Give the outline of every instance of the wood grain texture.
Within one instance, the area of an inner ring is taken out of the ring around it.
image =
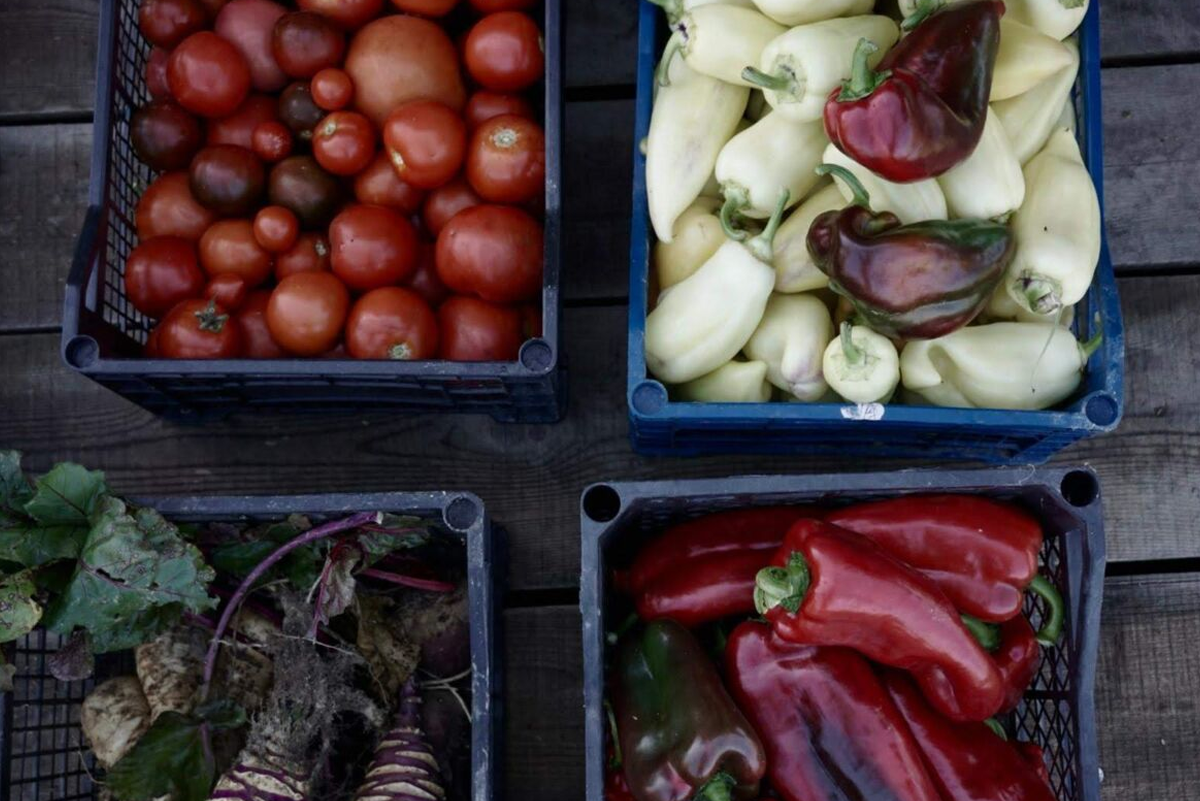
[[[1110,801],[1125,799],[1192,801],[1200,800],[1200,728],[1195,724],[1200,707],[1200,672],[1193,643],[1200,626],[1200,574],[1112,578],[1106,582],[1096,697],[1103,799]],[[526,801],[553,801],[582,798],[584,769],[580,675],[568,672],[579,669],[577,652],[581,649],[579,609],[564,606],[507,612],[509,714],[508,796]],[[525,739],[534,714],[538,719],[538,738]],[[513,700],[539,698],[536,710]],[[532,742],[538,750],[513,747]]]
[[[0,409],[0,443],[28,451],[35,466],[46,467],[52,459],[73,459],[108,472],[113,485],[129,493],[350,491],[464,488],[478,493],[511,533],[511,583],[516,589],[576,586],[578,575],[578,493],[589,482],[635,478],[719,476],[755,472],[795,473],[848,468],[844,462],[808,457],[716,457],[668,461],[638,457],[629,450],[624,392],[625,308],[617,306],[568,309],[564,320],[572,380],[567,420],[555,426],[511,426],[464,416],[398,417],[311,417],[241,418],[201,429],[167,424],[60,365],[56,335],[0,336]],[[1200,556],[1195,521],[1200,518],[1200,341],[1191,322],[1200,303],[1200,276],[1122,280],[1128,335],[1128,413],[1119,432],[1069,448],[1059,461],[1093,463],[1104,484],[1110,559],[1121,561]],[[895,468],[890,464],[855,464],[855,468]]]
[[[0,124],[7,119],[22,119],[35,115],[69,116],[89,113],[93,106],[98,9],[98,0],[5,0],[0,5],[0,98]]]

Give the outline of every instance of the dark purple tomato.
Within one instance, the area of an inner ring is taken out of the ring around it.
[[[325,116],[327,112],[317,105],[312,97],[309,85],[306,81],[297,81],[287,86],[279,97],[279,117],[291,130],[296,137],[304,141],[310,141],[315,127]]]
[[[133,113],[130,124],[130,137],[135,152],[140,159],[153,170],[161,172],[186,168],[203,143],[203,131],[199,120],[174,102],[167,100],[158,100],[144,105]]]
[[[345,34],[328,18],[318,13],[307,11],[298,11],[286,14],[275,23],[272,38],[272,50],[275,60],[287,75],[293,78],[311,78],[322,69],[339,66],[346,49]]]
[[[194,197],[204,206],[222,215],[231,216],[243,216],[252,213],[260,204],[266,180],[263,164],[250,150],[234,145],[217,145],[206,147],[198,153],[192,162],[189,175],[189,186]]]
[[[283,160],[272,168],[268,183],[268,196],[271,204],[285,207],[294,213],[299,220],[302,229],[310,230],[326,227],[339,210],[343,202],[343,188],[340,181],[321,167],[313,157],[308,155],[296,155]]]

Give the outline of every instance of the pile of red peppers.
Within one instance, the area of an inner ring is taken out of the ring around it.
[[[765,507],[716,513],[671,527],[647,543],[612,580],[635,610],[610,655],[608,690],[611,730],[607,801],[817,801],[851,799],[898,801],[1055,801],[1043,755],[1037,744],[1010,741],[996,718],[1015,709],[1038,673],[1041,647],[1055,647],[1064,626],[1063,601],[1052,583],[1038,572],[1043,536],[1039,521],[1017,506],[980,496],[911,495],[835,508]],[[1023,611],[1037,606],[1042,627],[1036,632]]]

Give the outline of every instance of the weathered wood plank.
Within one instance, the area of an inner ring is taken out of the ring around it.
[[[1200,798],[1200,765],[1194,758],[1200,750],[1200,729],[1195,724],[1200,696],[1200,673],[1190,644],[1200,628],[1200,574],[1109,579],[1106,586],[1096,698],[1104,799],[1171,799],[1195,801]],[[584,772],[582,703],[579,672],[580,624],[576,607],[549,607],[535,610],[513,610],[507,613],[510,724],[507,762],[510,776],[508,796],[540,800],[581,798]],[[516,698],[540,699],[537,705],[515,703]]]
[[[577,494],[587,483],[608,479],[717,476],[751,472],[800,472],[847,468],[847,464],[807,457],[719,457],[665,461],[637,457],[629,451],[624,393],[625,307],[568,309],[565,326],[572,378],[571,404],[566,421],[556,426],[508,426],[470,417],[290,417],[235,420],[203,428],[170,426],[61,366],[54,335],[0,337],[0,405],[0,444],[25,450],[39,468],[56,459],[74,459],[108,471],[113,484],[131,493],[352,491],[459,487],[476,491],[511,532],[511,582],[517,588],[575,586],[578,572]],[[1200,276],[1123,280],[1128,330],[1128,414],[1119,432],[1069,449],[1062,460],[1092,462],[1104,482],[1110,559],[1141,560],[1200,556],[1194,521],[1200,518],[1200,359],[1200,342],[1189,322],[1200,305]],[[893,466],[857,464],[857,469]]]
[[[13,117],[21,118],[37,114],[60,115],[87,114],[93,108],[97,28],[99,3],[94,0],[6,0],[0,6],[0,76],[0,122]]]

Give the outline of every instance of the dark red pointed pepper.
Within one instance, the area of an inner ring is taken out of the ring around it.
[[[829,277],[830,288],[847,298],[872,329],[891,337],[924,339],[940,337],[968,324],[983,310],[1013,257],[1017,245],[1010,229],[1001,223],[975,219],[933,220],[903,225],[895,213],[871,211],[868,192],[851,172],[838,165],[822,165],[816,172],[836,175],[855,193],[852,203],[842,210],[825,212],[814,220],[807,235],[807,248],[816,266]]]
[[[1052,790],[1026,756],[1013,744],[999,737],[984,723],[964,723],[947,720],[931,708],[913,682],[902,674],[890,672],[884,677],[884,684],[922,751],[933,779],[945,801],[1056,801]]]
[[[814,801],[818,799],[874,799],[892,801],[941,801],[925,767],[921,753],[899,713],[866,660],[850,649],[813,647],[789,643],[776,636],[768,625],[746,621],[731,634],[726,651],[726,673],[731,692],[762,738],[767,754],[770,784],[784,801]]]
[[[1013,745],[1034,771],[1039,778],[1048,785],[1050,784],[1049,770],[1045,762],[1045,753],[1043,748],[1035,743],[1024,741],[1016,741]]]
[[[862,534],[889,553],[930,577],[958,609],[987,622],[1006,621],[1020,614],[1026,589],[1045,597],[1050,612],[1038,637],[1048,644],[1056,643],[1061,633],[1064,611],[1062,598],[1052,584],[1038,574],[1038,561],[1043,542],[1042,526],[1034,517],[1009,504],[978,496],[943,494],[906,496],[854,505],[828,513],[824,518],[833,524]]]
[[[834,144],[851,158],[884,178],[896,182],[909,182],[936,177],[964,161],[978,146],[986,119],[1004,4],[998,0],[972,0],[943,7],[928,16],[886,54],[873,71],[867,59],[878,48],[866,39],[859,42],[852,78],[830,95],[824,110],[825,130]]]
[[[806,513],[803,509],[784,507],[765,507],[715,513],[671,527],[641,549],[628,572],[617,576],[617,585],[633,596],[639,616],[646,620],[670,618],[690,627],[738,614],[752,614],[755,577],[759,569],[767,565],[790,525]]]
[[[1005,701],[998,712],[1005,713],[1014,710],[1037,674],[1040,664],[1040,646],[1031,625],[1024,616],[1019,615],[1000,625],[999,631],[1000,645],[992,654],[1005,684]]]
[[[727,693],[712,661],[691,633],[673,620],[654,621],[627,634],[618,646],[612,677],[612,697],[625,779],[636,801],[723,801],[755,798],[766,767],[765,753],[757,735]]]
[[[800,519],[789,531],[773,560],[774,567],[759,572],[755,594],[756,607],[771,623],[780,637],[800,644],[851,647],[873,660],[911,673],[935,706],[944,714],[958,720],[983,720],[995,714],[1004,700],[1005,688],[996,663],[972,635],[955,609],[931,580],[887,554],[863,536],[822,521]]]

